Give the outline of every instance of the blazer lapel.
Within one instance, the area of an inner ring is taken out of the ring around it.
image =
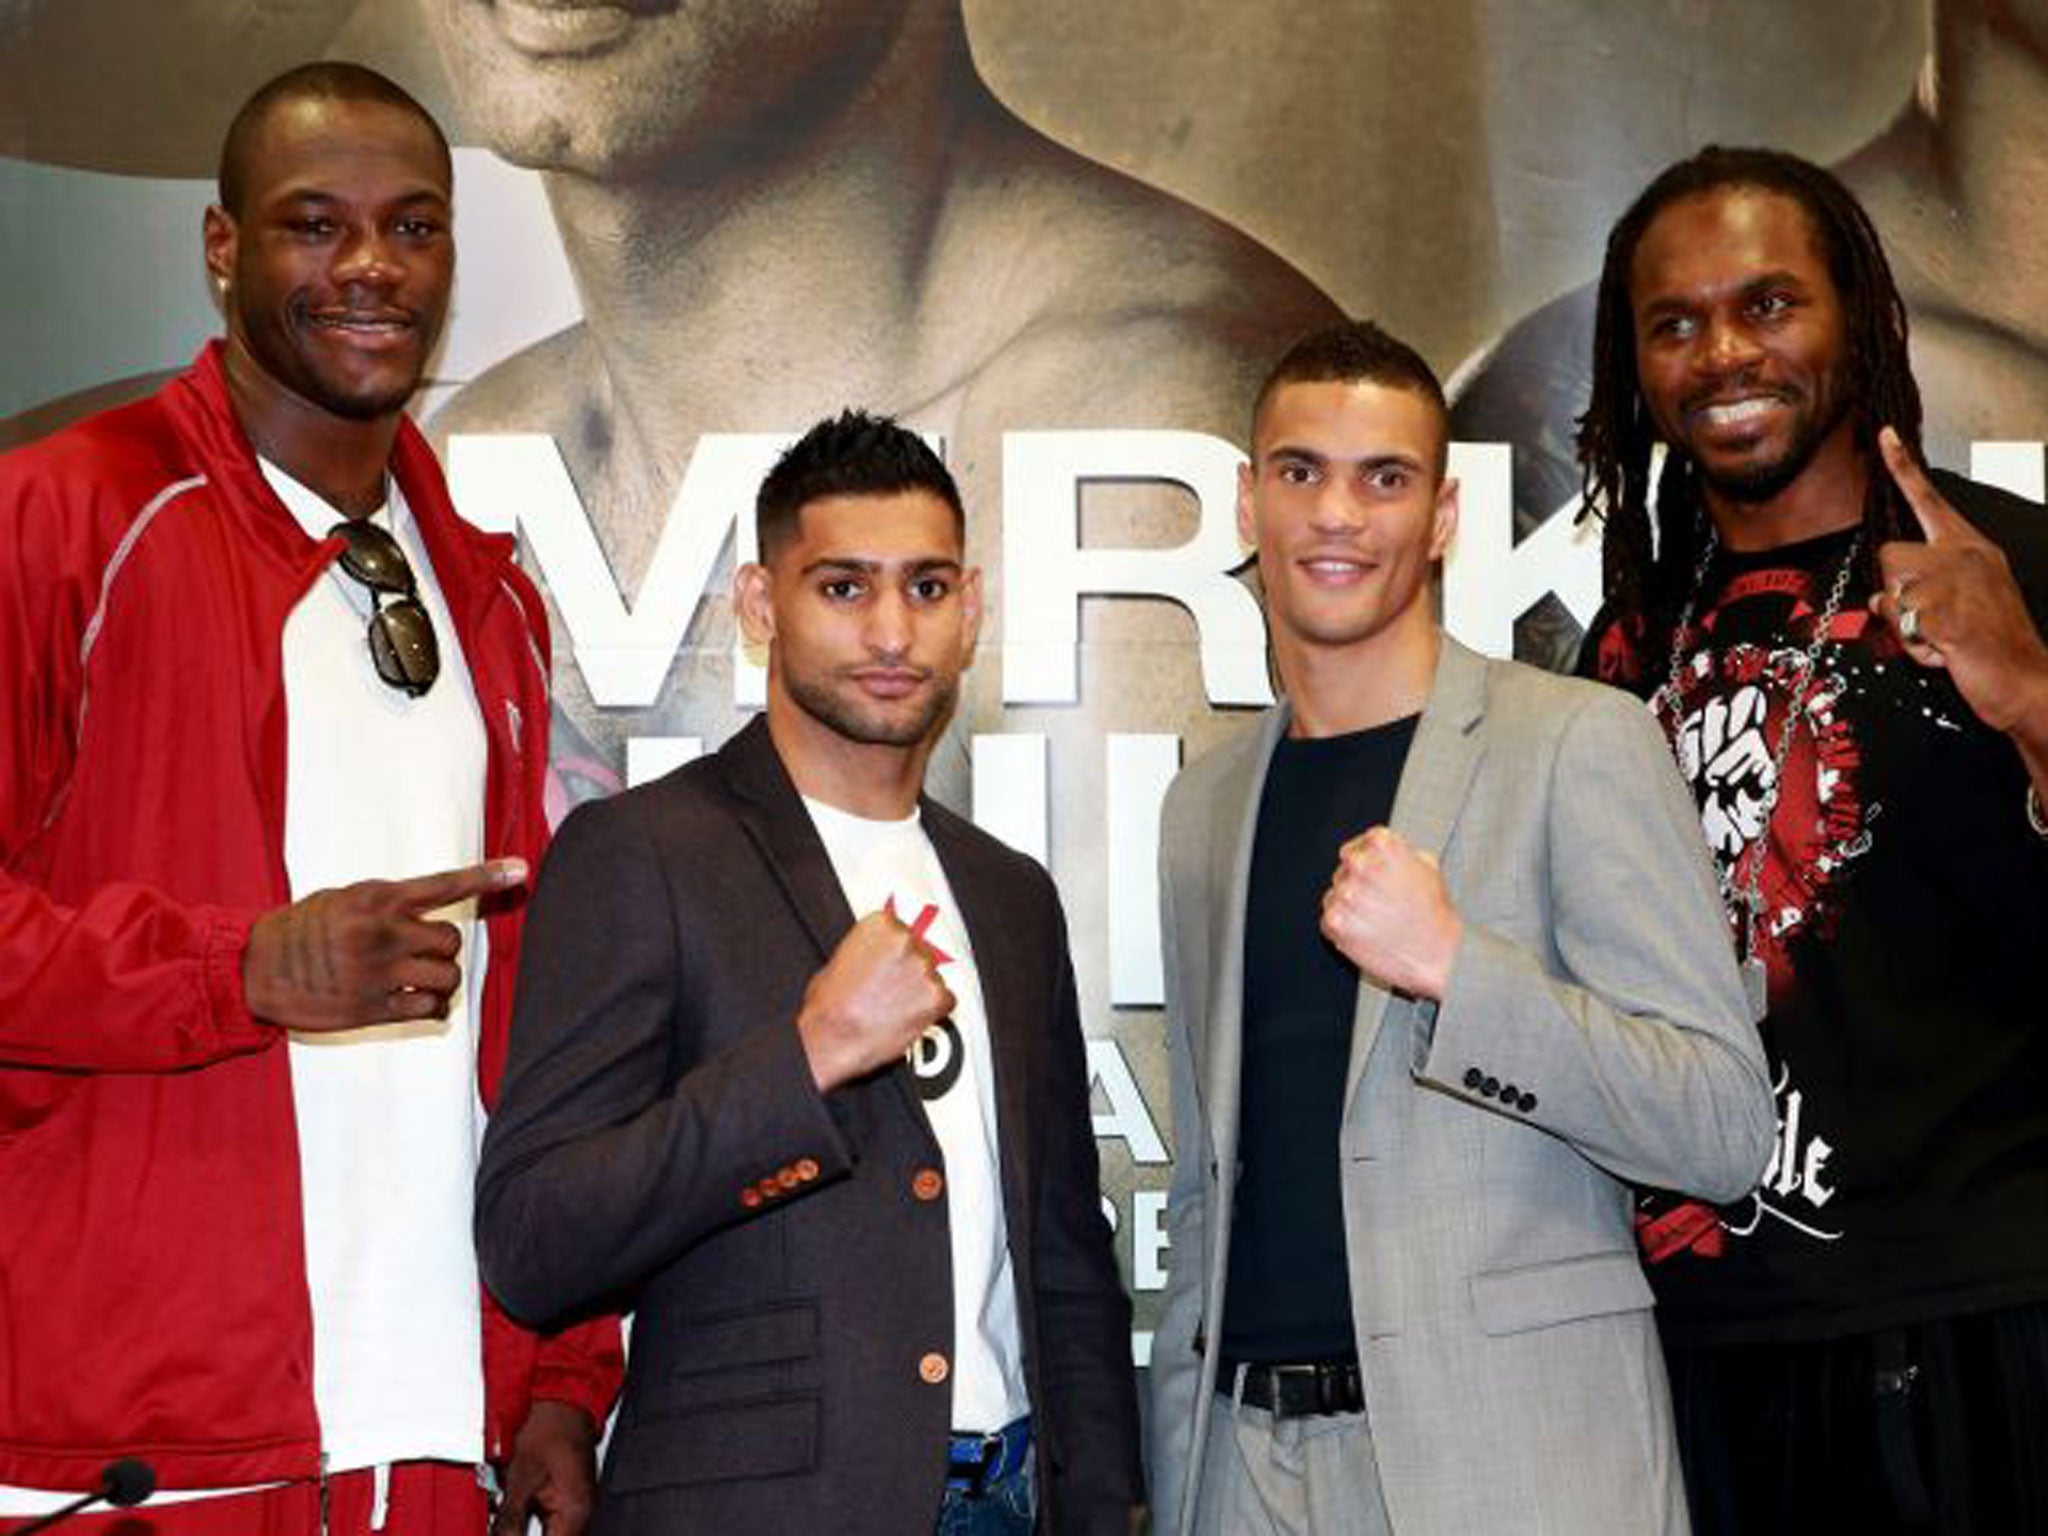
[[[1234,1165],[1239,1114],[1243,1021],[1243,966],[1249,880],[1263,787],[1276,745],[1286,730],[1289,713],[1284,701],[1261,717],[1257,727],[1240,738],[1235,762],[1218,781],[1211,810],[1213,831],[1209,844],[1208,890],[1222,895],[1210,912],[1211,931],[1204,936],[1212,952],[1208,1007],[1189,1022],[1196,1078],[1204,1095],[1213,1154],[1227,1178]]]
[[[1444,634],[1435,677],[1403,769],[1390,821],[1392,829],[1419,850],[1440,858],[1462,809],[1483,747],[1480,725],[1484,712],[1486,659]],[[1345,1090],[1346,1113],[1350,1111],[1389,1005],[1390,993],[1361,977]]]
[[[768,735],[764,716],[758,716],[719,750],[719,761],[728,789],[737,803],[739,819],[817,947],[821,961],[830,957],[855,920],[822,842]]]

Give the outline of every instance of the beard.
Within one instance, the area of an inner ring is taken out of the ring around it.
[[[378,391],[347,391],[334,387],[316,376],[308,381],[302,392],[310,402],[332,415],[349,421],[368,422],[382,420],[402,412],[417,392],[418,380],[403,387],[393,387]]]
[[[1797,415],[1790,440],[1776,457],[1731,470],[1713,468],[1694,454],[1693,463],[1701,482],[1731,502],[1748,505],[1761,504],[1776,497],[1803,474],[1819,450],[1849,415],[1852,403],[1847,392],[1832,387],[1807,402],[1807,408]]]
[[[440,324],[438,316],[414,314],[417,342],[407,357],[353,369],[345,358],[338,359],[322,348],[320,326],[308,315],[305,304],[295,301],[285,316],[258,308],[241,308],[234,313],[234,327],[250,360],[267,378],[306,403],[334,417],[352,422],[372,422],[396,415],[410,403],[424,380],[427,364]]]
[[[892,712],[879,705],[863,702],[834,687],[830,676],[784,676],[783,685],[793,703],[836,734],[857,744],[911,748],[935,739],[952,708],[957,694],[957,679],[941,683],[934,680],[921,705],[911,712]]]

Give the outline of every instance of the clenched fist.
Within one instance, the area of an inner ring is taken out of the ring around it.
[[[1442,1000],[1463,928],[1434,857],[1414,848],[1389,828],[1379,825],[1345,843],[1322,905],[1320,927],[1325,937],[1367,977],[1382,986],[1417,997]]]
[[[1764,832],[1777,779],[1772,740],[1767,736],[1767,698],[1762,688],[1746,683],[1728,697],[1714,697],[1684,721],[1677,738],[1679,766],[1688,783],[1705,785],[1701,822],[1711,848],[1725,858],[1732,858]]]
[[[936,957],[912,929],[886,911],[866,915],[851,928],[807,988],[796,1024],[817,1086],[822,1093],[901,1059],[921,1033],[952,1012],[957,1000],[939,977]]]

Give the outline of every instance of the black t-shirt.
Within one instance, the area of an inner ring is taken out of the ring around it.
[[[1317,739],[1283,738],[1277,745],[1262,792],[1246,907],[1239,1155],[1221,1343],[1221,1358],[1231,1361],[1276,1362],[1356,1358],[1340,1185],[1339,1131],[1359,980],[1357,970],[1319,932],[1320,909],[1343,843],[1388,819],[1417,720],[1410,717],[1368,730]]]
[[[1868,583],[1853,576],[1800,707],[1781,792],[1769,818],[1758,948],[1768,967],[1770,1011],[1761,1028],[1779,1105],[1779,1143],[1758,1192],[1718,1214],[1649,1194],[1640,1219],[1664,1328],[1677,1342],[1708,1343],[1828,1337],[2048,1297],[2048,1013],[2034,984],[2048,939],[2048,845],[2027,826],[2025,772],[2011,741],[1978,721],[1944,671],[1918,666],[1866,606]],[[1676,704],[1662,710],[1725,884],[1747,889],[1750,849],[1786,710],[1799,690],[1803,654],[1853,537],[1847,531],[1756,554],[1715,556],[1686,636]],[[1951,504],[2005,548],[2037,619],[2048,604],[2048,512],[1949,475],[1939,478]],[[1632,635],[1602,616],[1590,630],[1580,669],[1649,697],[1667,676],[1645,676]]]

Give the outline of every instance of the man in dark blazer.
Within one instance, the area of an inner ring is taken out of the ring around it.
[[[515,1314],[552,1320],[619,1303],[637,1311],[626,1393],[605,1466],[595,1532],[1124,1532],[1141,1494],[1129,1318],[1099,1200],[1081,1037],[1061,906],[1043,869],[921,797],[924,766],[972,653],[981,609],[979,573],[963,566],[963,512],[951,477],[920,439],[892,423],[850,412],[807,433],[764,482],[756,508],[761,562],[738,573],[735,606],[769,659],[768,710],[714,756],[569,817],[539,878],[505,1087],[483,1151],[477,1221],[484,1272]]]

